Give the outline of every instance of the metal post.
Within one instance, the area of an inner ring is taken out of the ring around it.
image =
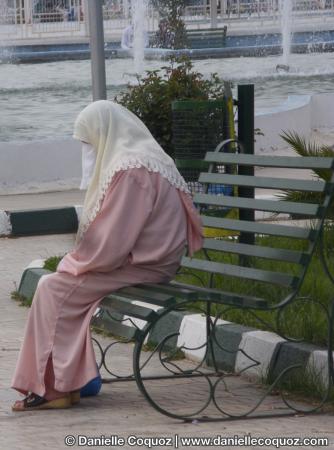
[[[82,2],[83,18],[84,34],[85,36],[89,36],[89,27],[88,20],[89,22],[88,13],[88,0],[83,0]]]
[[[128,0],[124,0],[122,4],[124,17],[127,19],[129,18],[129,2]]]
[[[107,98],[106,91],[105,55],[104,48],[104,34],[103,23],[102,0],[96,0],[92,1],[88,1],[88,11],[89,21],[90,37],[91,59],[92,83],[93,101],[99,100]]]
[[[210,27],[213,28],[217,28],[217,0],[210,0]]]
[[[223,134],[224,140],[231,139],[235,139],[234,128],[234,123],[233,100],[233,96],[231,88],[231,82],[224,82],[224,97],[223,120]],[[235,151],[235,145],[236,144],[232,143],[227,145],[224,151],[231,152]],[[234,169],[230,166],[226,166],[225,169],[226,173],[232,174]]]
[[[238,139],[242,144],[244,154],[254,154],[254,85],[238,85]],[[239,217],[241,220],[254,221],[255,217],[254,211],[245,209],[241,209],[239,213]],[[239,197],[254,198],[254,188],[246,187],[239,187],[238,192]],[[251,233],[240,233],[239,242],[250,244],[255,244],[255,236]],[[250,166],[238,166],[238,174],[243,175],[254,175],[254,168]],[[247,258],[240,256],[240,262],[243,265],[247,265]]]
[[[24,13],[25,25],[33,23],[32,22],[33,6],[31,0],[25,0],[23,8],[24,8]]]

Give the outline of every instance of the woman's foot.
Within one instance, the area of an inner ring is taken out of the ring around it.
[[[71,396],[67,394],[64,397],[51,400],[48,400],[33,393],[30,393],[27,397],[20,401],[16,401],[12,407],[12,410],[16,412],[21,411],[43,410],[48,409],[62,409],[72,407]]]

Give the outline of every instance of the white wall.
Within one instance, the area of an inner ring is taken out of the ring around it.
[[[325,93],[313,95],[311,105],[311,114],[312,128],[325,128],[334,129],[334,93]]]
[[[43,191],[44,190],[66,189],[78,187],[81,176],[81,147],[79,142],[71,138],[66,138],[62,139],[21,142],[0,142],[0,194]]]
[[[81,174],[81,158],[80,143],[70,138],[63,139],[22,142],[0,143],[0,194],[59,190],[75,188],[79,186]],[[255,126],[263,132],[265,136],[256,136],[256,153],[284,153],[286,144],[279,136],[282,131],[295,131],[309,139],[312,130],[316,128],[334,129],[334,93],[318,94],[312,96],[292,96],[280,107],[257,114],[255,118]]]
[[[255,127],[260,129],[264,134],[264,136],[256,136],[255,152],[259,153],[271,153],[277,151],[281,152],[286,145],[280,137],[281,131],[294,131],[308,139],[309,139],[313,129],[322,129],[320,128],[334,129],[334,93],[327,93],[323,94],[316,94],[312,96],[305,95],[297,96],[290,96],[285,103],[279,107],[257,114],[255,118]]]

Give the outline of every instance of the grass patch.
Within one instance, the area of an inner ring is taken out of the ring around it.
[[[148,341],[148,342],[142,345],[142,350],[145,352],[153,352],[156,348],[158,345],[158,343],[152,341]]]
[[[59,263],[63,257],[64,256],[53,256],[45,260],[43,268],[50,271],[55,272]]]
[[[185,354],[180,348],[176,348],[176,349],[170,352],[168,356],[168,359],[172,361],[182,360],[186,358]]]
[[[308,403],[311,403],[315,407],[319,406],[321,401],[328,395],[329,405],[329,409],[333,412],[334,404],[334,390],[332,387],[327,395],[328,386],[326,386],[321,373],[317,372],[314,368],[306,370],[302,368],[299,369],[295,369],[285,375],[273,391],[273,395],[278,394],[282,394],[288,403],[293,406],[300,402],[304,402],[306,397]],[[267,384],[270,384],[273,380],[269,379],[263,381]]]
[[[17,302],[20,306],[29,307],[31,306],[33,297],[30,297],[28,298],[22,295],[17,291],[13,291],[10,295],[11,295],[11,299],[12,299]]]
[[[171,349],[164,347],[163,349],[163,353],[165,356],[164,360],[170,361],[174,361],[181,360],[185,359],[185,353],[179,347]],[[151,341],[149,341],[143,345],[142,346],[142,351],[147,352],[153,352],[160,349],[158,349],[159,345],[157,342]]]
[[[131,340],[127,338],[119,336],[111,332],[107,329],[105,328],[101,325],[97,326],[98,325],[91,325],[91,330],[92,332],[101,336],[114,339],[118,341],[127,343],[130,342],[134,342],[134,339],[131,339]]]

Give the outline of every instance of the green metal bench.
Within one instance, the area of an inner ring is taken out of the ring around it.
[[[193,49],[210,48],[220,48],[225,46],[226,42],[227,26],[221,28],[199,29],[190,29],[186,30],[186,34],[187,38],[188,46]],[[149,38],[150,46],[159,46],[159,42],[157,40],[156,33],[149,33]]]
[[[206,188],[206,192],[195,194],[194,201],[201,210],[203,226],[231,230],[231,235],[221,239],[205,238],[203,249],[192,258],[184,257],[177,279],[168,284],[156,284],[128,287],[112,293],[102,301],[100,315],[95,318],[95,324],[106,323],[115,335],[123,337],[123,342],[135,341],[133,357],[133,373],[122,377],[107,365],[108,353],[118,343],[111,343],[104,351],[95,340],[101,351],[100,366],[104,366],[113,377],[105,382],[135,380],[149,403],[160,412],[171,417],[185,420],[235,418],[268,414],[264,407],[271,394],[282,388],[283,409],[275,410],[269,405],[270,414],[293,414],[297,411],[312,412],[320,409],[328,399],[334,379],[332,350],[334,305],[324,311],[328,325],[328,381],[319,404],[308,409],[285,396],[285,382],[292,373],[305,372],[305,366],[297,361],[277,373],[266,374],[268,385],[254,405],[240,387],[236,386],[232,402],[230,385],[239,380],[235,373],[229,373],[219,364],[219,353],[240,352],[249,357],[249,368],[260,364],[252,355],[246,355],[243,349],[227,349],[223,339],[224,315],[227,311],[238,310],[251,315],[266,326],[266,313],[275,315],[277,327],[267,326],[289,342],[298,342],[286,335],[285,320],[291,323],[289,308],[293,307],[293,315],[306,301],[316,305],[316,299],[299,298],[300,289],[315,251],[319,247],[325,271],[333,282],[323,251],[322,232],[325,218],[332,201],[334,159],[318,157],[279,157],[224,153],[219,152],[229,140],[213,152],[207,152],[205,159],[210,171],[201,173],[199,180]],[[204,341],[192,344],[192,351],[201,355],[194,363],[182,358],[182,353],[190,349],[180,341],[180,322],[190,311],[196,312],[206,328]],[[318,200],[314,203],[299,201],[293,202],[270,198],[242,198],[244,188],[248,188],[248,193],[257,188],[314,193]],[[277,177],[245,175],[245,167],[252,168],[259,167],[283,169],[284,173]],[[229,196],[209,194],[209,186],[216,184],[232,186],[239,191],[239,195]],[[245,210],[251,216],[257,211],[275,213],[275,219],[258,221],[243,220]],[[303,176],[305,169],[329,171],[329,182]],[[232,208],[239,212],[239,217],[231,219],[220,214],[221,208]],[[303,221],[279,222],[280,214],[299,216]],[[285,174],[290,168],[301,173],[300,177],[287,178]],[[175,397],[170,400],[170,384],[174,385]],[[234,169],[222,174],[221,166]],[[238,407],[233,406],[239,393]],[[296,248],[297,241],[304,244]]]
[[[226,41],[227,29],[227,25],[222,28],[200,29],[187,29],[187,38],[191,48],[209,48],[207,47],[216,48],[220,48],[225,46]]]

